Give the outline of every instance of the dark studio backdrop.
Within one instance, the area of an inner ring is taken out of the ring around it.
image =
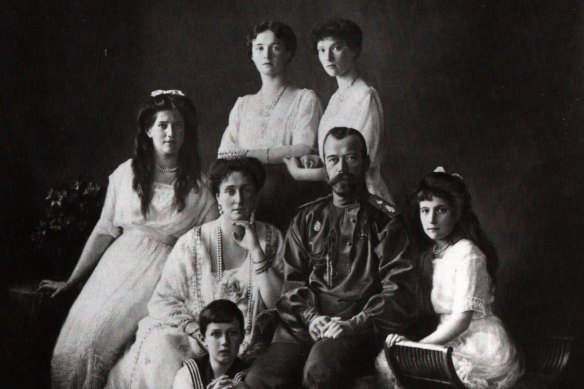
[[[309,47],[308,35],[313,26],[326,17],[352,18],[365,32],[360,69],[381,94],[385,115],[386,151],[383,172],[401,208],[407,208],[405,198],[422,176],[440,165],[463,176],[472,191],[475,211],[498,249],[500,260],[495,308],[514,335],[546,336],[563,335],[582,336],[582,282],[584,199],[584,137],[581,127],[584,117],[584,33],[583,6],[577,1],[444,1],[125,1],[38,1],[2,1],[0,105],[2,124],[0,147],[0,226],[3,286],[40,277],[38,260],[29,253],[31,231],[38,221],[47,187],[83,173],[105,185],[113,169],[131,156],[136,109],[152,89],[181,89],[195,101],[200,115],[200,149],[206,166],[213,160],[231,108],[238,96],[258,91],[260,79],[246,53],[245,36],[250,26],[263,19],[281,20],[294,28],[300,44],[290,69],[290,78],[299,85],[315,90],[325,106],[337,84],[326,75]],[[11,349],[3,348],[2,355],[11,357]]]

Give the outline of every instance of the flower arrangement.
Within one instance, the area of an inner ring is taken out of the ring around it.
[[[45,205],[43,214],[31,237],[33,245],[44,262],[43,272],[49,271],[53,277],[66,277],[72,270],[86,241],[99,217],[103,201],[103,192],[102,187],[94,182],[81,178],[66,183],[50,188],[44,200]]]

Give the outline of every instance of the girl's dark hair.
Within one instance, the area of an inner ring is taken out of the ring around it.
[[[428,201],[435,197],[441,198],[448,202],[456,211],[459,219],[453,232],[464,238],[471,240],[485,255],[487,259],[487,270],[492,279],[493,283],[496,281],[496,272],[498,265],[498,257],[495,248],[482,229],[478,219],[471,206],[471,198],[464,181],[460,176],[442,172],[433,172],[424,177],[418,186],[415,197],[415,208],[418,212],[418,221],[419,219],[419,203],[426,200]]]
[[[132,165],[134,175],[133,180],[133,188],[137,193],[141,201],[141,211],[145,218],[148,213],[153,194],[153,184],[155,156],[154,146],[151,138],[147,134],[147,130],[151,128],[155,121],[158,112],[169,110],[179,112],[184,122],[184,140],[178,155],[176,178],[174,185],[174,206],[178,212],[182,211],[185,207],[186,198],[191,189],[198,191],[201,177],[201,164],[198,147],[198,136],[197,132],[198,122],[197,112],[193,102],[187,97],[176,94],[160,94],[148,99],[139,110],[137,117],[137,131],[135,137],[135,144]]]
[[[283,41],[286,50],[291,53],[290,62],[293,58],[297,48],[297,39],[295,34],[291,27],[283,23],[277,21],[273,21],[263,21],[253,26],[251,31],[248,33],[247,40],[248,55],[251,59],[253,42],[260,33],[268,30],[272,31],[277,38]]]
[[[313,30],[310,36],[311,41],[314,52],[317,53],[317,48],[318,42],[328,38],[333,38],[341,40],[354,52],[357,57],[361,54],[363,36],[362,32],[358,25],[352,21],[344,19],[335,19],[330,19],[316,26]]]
[[[219,195],[219,189],[222,182],[233,172],[239,172],[252,180],[256,194],[262,188],[266,177],[265,169],[260,161],[254,158],[246,157],[247,158],[233,159],[217,159],[210,167],[208,175],[208,179],[211,190],[215,195]]]
[[[236,304],[231,301],[223,299],[213,301],[203,308],[199,315],[199,329],[202,335],[205,335],[208,325],[212,323],[230,323],[235,320],[238,321],[242,336],[244,333],[244,316]]]

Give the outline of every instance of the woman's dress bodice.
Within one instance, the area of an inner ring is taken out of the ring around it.
[[[366,181],[369,192],[388,200],[392,200],[390,192],[381,176],[380,171],[383,155],[387,151],[384,147],[384,121],[382,104],[378,93],[375,88],[368,85],[361,79],[357,79],[352,85],[342,90],[338,89],[332,96],[319,124],[318,131],[318,148],[320,156],[323,161],[323,142],[328,131],[335,127],[347,127],[355,129],[362,133],[366,142],[370,161],[370,167],[366,175]]]
[[[106,197],[100,218],[96,226],[97,231],[102,234],[112,235],[117,238],[121,233],[136,228],[158,236],[161,238],[170,237],[175,240],[195,225],[207,220],[216,213],[215,201],[212,195],[208,190],[204,182],[200,183],[198,191],[190,191],[185,200],[185,208],[179,213],[173,205],[174,199],[174,186],[160,183],[153,183],[153,195],[146,218],[141,211],[141,202],[139,197],[132,187],[133,175],[130,159],[119,166],[110,176]]]

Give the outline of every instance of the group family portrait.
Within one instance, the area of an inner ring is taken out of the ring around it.
[[[431,388],[577,388],[582,386],[583,347],[582,226],[584,181],[584,5],[576,1],[382,1],[349,0],[143,1],[121,3],[65,1],[10,1],[1,8],[4,28],[2,177],[5,185],[1,200],[3,270],[0,279],[0,386],[8,388],[164,389]]]

